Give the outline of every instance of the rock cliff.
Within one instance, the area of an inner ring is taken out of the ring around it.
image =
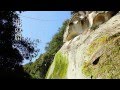
[[[64,44],[61,49],[57,52],[54,58],[53,62],[50,67],[47,73],[46,78],[47,79],[91,79],[89,78],[96,79],[115,79],[120,78],[120,16],[119,12],[109,11],[79,11],[73,15],[69,22],[63,37],[64,37],[64,41],[63,39]]]

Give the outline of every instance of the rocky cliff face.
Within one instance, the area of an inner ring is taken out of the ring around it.
[[[85,12],[80,11],[76,13],[75,13],[71,19],[65,32],[63,38],[64,36],[64,42],[65,42],[61,49],[57,52],[54,58],[53,62],[50,67],[47,73],[46,78],[49,79],[87,79],[92,78],[99,79],[97,78],[103,79],[120,78],[120,14],[116,12],[108,11],[83,11]]]

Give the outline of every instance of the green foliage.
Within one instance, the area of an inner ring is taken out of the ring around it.
[[[24,70],[28,73],[29,73],[32,78],[40,79],[43,78],[41,71],[40,73],[42,64],[43,60],[42,62],[43,58],[42,60],[43,56],[43,54],[41,54],[39,58],[33,63],[34,62],[27,63],[29,64],[24,65]]]
[[[45,48],[46,52],[39,57],[35,62],[31,64],[31,63],[24,66],[24,68],[32,77],[33,78],[45,78],[47,72],[49,67],[51,64],[53,60],[55,55],[59,49],[60,49],[63,44],[63,35],[65,30],[68,23],[68,20],[66,20],[63,24],[61,28],[59,28],[58,33],[55,34],[52,39],[48,44],[47,42],[47,46]]]

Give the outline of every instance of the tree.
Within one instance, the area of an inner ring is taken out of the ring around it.
[[[29,74],[27,74],[24,70],[22,66],[22,61],[25,59],[32,60],[30,59],[36,56],[38,51],[40,50],[36,49],[35,50],[35,46],[36,44],[34,42],[27,38],[23,38],[22,36],[18,36],[21,34],[21,30],[22,31],[20,26],[21,26],[19,15],[20,14],[15,11],[0,11],[0,78],[30,78]]]

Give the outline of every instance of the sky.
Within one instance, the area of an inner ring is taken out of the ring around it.
[[[45,52],[45,49],[44,49],[46,45],[46,43],[50,42],[52,38],[54,35],[55,34],[57,33],[59,29],[62,25],[62,24],[65,20],[70,18],[70,11],[26,11],[22,13],[21,12],[20,17],[22,25],[23,33],[22,31],[22,36],[25,37],[31,38],[31,40],[39,39],[40,41],[39,45],[38,43],[38,47],[40,50],[38,55],[35,59],[34,57],[32,61],[35,61],[40,55],[41,54]],[[25,59],[23,63],[24,64],[28,63],[27,59],[26,61]]]

